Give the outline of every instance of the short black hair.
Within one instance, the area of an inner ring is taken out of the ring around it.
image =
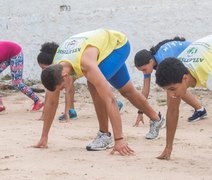
[[[140,67],[149,63],[150,59],[154,58],[150,51],[146,50],[147,49],[143,49],[139,51],[138,51],[135,56],[134,59],[134,63],[136,67]]]
[[[44,43],[41,47],[40,52],[37,57],[37,62],[40,64],[48,65],[52,64],[53,60],[54,57],[58,47],[60,46],[57,43],[53,42],[48,42]]]
[[[156,72],[156,83],[161,87],[167,86],[172,84],[181,83],[183,78],[184,74],[189,74],[189,72],[188,70],[180,60],[176,58],[170,57],[162,61],[158,66]]]
[[[42,83],[46,89],[48,89],[50,91],[54,91],[56,88],[56,86],[61,84],[63,80],[62,75],[63,66],[59,64],[54,64],[52,65],[51,65],[44,69],[41,74],[41,79]]]

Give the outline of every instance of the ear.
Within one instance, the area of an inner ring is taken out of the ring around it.
[[[157,65],[157,62],[153,59],[155,58],[151,58],[149,61],[153,66]]]
[[[188,75],[189,74],[184,74],[182,80],[182,82],[188,83],[189,78]]]
[[[154,61],[152,58],[148,61],[151,63],[155,62]]]
[[[63,79],[64,78],[68,77],[68,74],[67,73],[63,71],[62,74]]]

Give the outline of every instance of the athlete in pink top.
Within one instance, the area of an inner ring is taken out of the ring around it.
[[[40,110],[39,109],[44,105],[42,104],[44,103],[40,102],[39,97],[35,94],[31,88],[24,84],[22,79],[23,71],[23,55],[21,46],[14,42],[6,41],[0,41],[0,73],[4,71],[9,65],[11,70],[11,75],[12,83],[15,87],[34,101],[34,106],[33,104],[32,111]],[[0,98],[0,112],[5,110],[5,106],[3,104],[1,97]]]

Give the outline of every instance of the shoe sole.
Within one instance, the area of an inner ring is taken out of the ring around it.
[[[72,120],[76,120],[78,118],[76,117],[68,117]]]
[[[157,137],[153,138],[149,138],[145,137],[145,139],[150,140],[156,140],[160,138],[159,134]]]
[[[89,151],[100,151],[112,148],[114,145],[112,144],[114,143],[110,144],[107,146],[103,148],[96,148],[86,147],[86,150]]]
[[[7,109],[1,109],[0,112],[2,112],[6,110]]]
[[[63,119],[65,118],[58,117],[59,122],[60,121],[64,121],[75,120],[78,118],[76,117],[70,118],[70,116],[68,120]]]
[[[207,118],[207,114],[205,115],[204,115],[194,120],[188,120],[188,122],[194,122]]]

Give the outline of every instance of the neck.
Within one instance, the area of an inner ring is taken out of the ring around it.
[[[72,66],[70,66],[72,65],[66,62],[59,63],[64,66],[63,67],[66,73],[70,75],[74,74],[74,71]]]
[[[188,87],[195,87],[196,85],[196,79],[190,74],[188,74]]]
[[[156,67],[154,66],[158,65],[154,57],[153,59],[152,57],[153,61],[153,66]]]

